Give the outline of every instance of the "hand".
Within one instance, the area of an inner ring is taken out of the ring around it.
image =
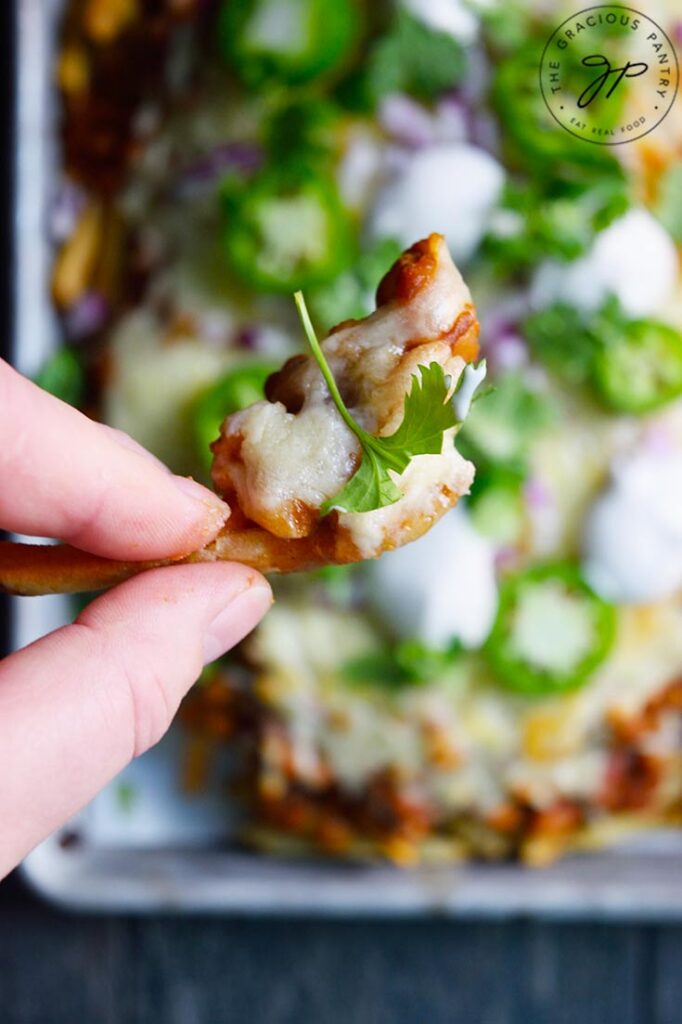
[[[210,563],[160,568],[140,575],[93,601],[75,621],[0,662],[0,747],[2,762],[0,789],[0,877],[13,867],[33,846],[84,805],[133,758],[157,742],[166,731],[181,700],[204,666],[246,636],[270,606],[273,597],[265,579],[253,570],[231,563]],[[201,547],[216,535],[230,513],[214,494],[192,481],[175,476],[127,436],[94,422],[38,389],[0,360],[0,527],[15,532],[54,537],[103,556],[131,560],[158,559],[184,554]]]

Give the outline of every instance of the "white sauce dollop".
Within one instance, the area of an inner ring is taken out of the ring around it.
[[[449,35],[465,44],[471,43],[476,39],[479,29],[479,20],[468,4],[459,0],[403,0],[402,5],[414,17],[431,28]]]
[[[436,232],[444,234],[454,260],[466,260],[471,256],[485,234],[490,215],[498,200],[504,183],[505,174],[501,165],[483,149],[465,143],[453,143],[434,146],[414,153],[399,174],[381,189],[370,219],[370,230],[374,237],[393,237],[406,246],[412,245],[415,240]]]
[[[614,293],[627,313],[633,317],[651,315],[659,310],[673,290],[678,275],[678,255],[673,241],[658,221],[645,209],[631,209],[597,236],[590,251],[583,257],[570,263],[551,261],[543,262],[536,272],[531,287],[531,301],[534,306],[543,307],[560,300],[587,311],[598,308],[609,293]]]
[[[492,626],[497,607],[497,588],[494,563],[495,549],[493,544],[476,531],[464,509],[457,507],[445,515],[430,531],[418,540],[395,551],[387,553],[369,567],[369,590],[372,603],[388,625],[402,637],[417,638],[427,645],[440,648],[456,637],[467,647],[477,647],[484,641]]]
[[[611,485],[596,502],[586,520],[584,539],[584,572],[590,584],[605,598],[623,603],[641,603],[659,600],[682,588],[682,453],[640,452],[627,459],[619,460],[613,467]]]

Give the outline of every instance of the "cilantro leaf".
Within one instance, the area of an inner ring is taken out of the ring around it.
[[[364,87],[370,103],[375,104],[385,95],[396,92],[407,92],[423,99],[430,99],[459,82],[465,69],[464,52],[460,44],[450,35],[429,27],[402,9],[397,15],[391,29],[381,37],[369,55],[366,67]]]
[[[616,179],[596,178],[591,187],[552,187],[551,194],[544,183],[528,182],[507,185],[499,209],[492,216],[488,233],[482,245],[481,256],[500,276],[518,276],[521,271],[528,271],[543,259],[574,260],[587,251],[597,233],[626,211],[629,203],[622,183]]]
[[[522,332],[534,355],[565,380],[572,383],[582,383],[587,379],[599,342],[578,309],[564,302],[559,302],[529,314],[522,326]]]
[[[611,294],[597,312],[580,311],[565,304],[558,304],[536,312],[528,318],[523,326],[524,333],[535,354],[541,358],[547,367],[568,381],[586,386],[607,409],[638,416],[658,408],[679,395],[682,390],[682,349],[679,332],[665,323],[651,318],[633,319],[628,317],[616,297]]]
[[[462,651],[461,644],[455,638],[444,650],[429,648],[417,639],[405,639],[388,648],[382,649],[347,662],[342,666],[342,674],[345,680],[352,684],[361,684],[381,685],[394,689],[412,685],[423,685],[432,681],[449,669],[460,658]]]
[[[590,315],[565,303],[558,303],[532,313],[523,323],[523,333],[535,355],[541,359],[548,368],[572,383],[584,383],[590,378],[596,357],[603,348],[618,343],[622,339],[628,320],[615,296],[610,296],[596,313]]]
[[[404,469],[412,457],[422,454],[440,454],[442,447],[443,432],[457,424],[454,409],[451,403],[446,401],[449,389],[448,382],[440,364],[433,362],[428,366],[419,365],[421,380],[413,375],[411,388],[405,399],[403,420],[394,434],[387,437],[371,439],[380,444],[384,453],[392,452],[400,461],[400,468]]]
[[[137,799],[137,794],[131,783],[127,781],[120,781],[117,787],[115,795],[120,810],[126,814],[130,814]]]
[[[374,449],[370,446],[363,444],[362,460],[359,468],[340,492],[332,499],[325,502],[322,507],[322,514],[326,515],[334,509],[345,512],[364,512],[387,506],[396,502],[402,497],[402,493],[389,475],[388,468]]]
[[[402,498],[402,493],[389,475],[389,468],[400,474],[414,456],[422,454],[440,454],[444,431],[457,424],[452,404],[447,401],[448,385],[441,366],[434,362],[427,367],[419,366],[420,378],[413,376],[411,389],[405,399],[403,420],[395,433],[387,437],[375,437],[363,431],[358,435],[363,449],[363,458],[359,469],[340,492],[323,506],[323,513],[336,509],[346,512],[364,512],[389,505]]]
[[[339,494],[324,503],[321,510],[324,516],[334,509],[346,512],[366,512],[393,504],[401,498],[402,494],[390,475],[390,471],[401,474],[414,456],[425,454],[439,454],[442,449],[444,431],[459,425],[453,404],[449,399],[450,384],[440,364],[433,362],[427,367],[419,365],[419,376],[413,375],[411,389],[405,398],[403,420],[394,434],[387,437],[377,437],[370,434],[357,424],[346,407],[314,331],[302,294],[297,291],[295,300],[311,349],[341,417],[361,442],[362,456],[360,466]],[[462,373],[454,391],[459,389],[465,377]]]
[[[79,407],[82,403],[85,391],[85,372],[82,360],[78,354],[71,348],[61,348],[48,358],[36,375],[34,381],[39,387],[72,406]]]

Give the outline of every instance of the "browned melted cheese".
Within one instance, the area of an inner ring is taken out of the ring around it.
[[[339,492],[360,464],[361,452],[358,440],[341,419],[313,357],[298,354],[268,380],[265,399],[227,418],[214,445],[213,481],[234,510],[227,531],[262,529],[267,535],[262,541],[276,560],[298,559],[301,566],[374,557],[421,535],[470,488],[474,469],[454,448],[453,430],[446,433],[441,454],[416,456],[396,481],[405,496],[393,505],[367,513],[332,513],[323,519],[319,507]],[[465,365],[478,354],[478,325],[468,289],[453,264],[442,236],[434,234],[404,252],[381,282],[377,294],[377,311],[363,320],[342,322],[321,344],[345,402],[354,418],[368,431],[378,436],[393,434],[402,420],[404,399],[418,366],[438,362],[455,383]]]

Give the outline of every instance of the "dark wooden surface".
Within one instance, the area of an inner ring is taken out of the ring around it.
[[[438,921],[361,922],[180,918],[83,917],[61,914],[30,897],[15,878],[0,885],[0,1024],[296,1024],[566,1024],[682,1024],[682,927],[582,925],[461,923]],[[12,73],[10,3],[0,5],[4,61],[0,65],[3,105],[9,110]],[[0,160],[0,196],[11,211],[11,136],[5,119]],[[0,270],[1,354],[10,336],[11,291],[9,274]],[[11,266],[7,217],[3,218],[0,268]],[[0,654],[8,612],[0,600]]]
[[[182,918],[103,918],[63,915],[34,902],[13,882],[0,887],[0,1021],[4,1024],[153,1024],[473,1024],[679,1024],[682,1019],[682,927],[640,927],[591,924],[557,925],[523,921],[505,924],[434,921],[360,922]]]

